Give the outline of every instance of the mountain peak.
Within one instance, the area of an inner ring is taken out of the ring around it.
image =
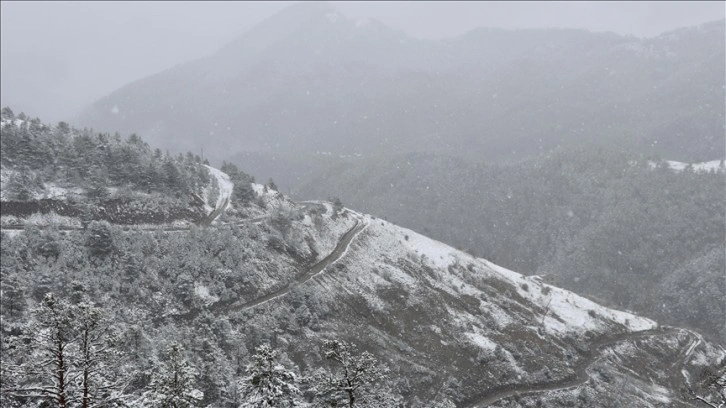
[[[299,2],[283,9],[256,25],[236,40],[225,46],[222,50],[239,50],[240,48],[257,50],[266,48],[287,38],[305,26],[313,24],[318,25],[324,22],[336,23],[346,18],[328,2]]]
[[[338,13],[335,7],[329,2],[325,1],[316,1],[310,2],[306,1],[302,1],[284,8],[266,20],[267,21],[280,18],[291,19],[308,19],[317,16],[324,16],[330,13]]]

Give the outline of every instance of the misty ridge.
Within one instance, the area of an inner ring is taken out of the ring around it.
[[[138,79],[87,105],[80,113],[54,124],[20,111],[4,95],[0,147],[0,334],[0,405],[10,407],[425,407],[724,407],[726,397],[726,18],[644,37],[566,28],[506,29],[482,27],[443,39],[419,39],[375,19],[351,19],[334,3],[300,2],[288,6],[202,57]]]
[[[673,160],[696,162],[723,158],[723,126],[723,20],[668,32],[650,39],[566,29],[526,30],[475,29],[463,35],[443,40],[416,40],[377,21],[352,21],[326,3],[306,3],[292,6],[262,22],[209,57],[184,64],[128,85],[93,104],[75,122],[96,128],[143,134],[152,142],[196,152],[204,146],[200,137],[217,142],[208,147],[208,153],[218,155],[232,148],[240,152],[313,154],[319,151],[342,155],[418,152],[434,152],[481,160],[520,158],[567,145],[631,146],[644,154],[661,155]]]

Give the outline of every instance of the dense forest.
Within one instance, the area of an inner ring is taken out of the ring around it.
[[[53,401],[54,406],[176,406],[218,406],[231,407],[292,406],[292,400],[347,403],[351,393],[358,401],[357,406],[386,406],[395,402],[398,391],[390,390],[386,367],[370,354],[343,340],[329,339],[312,348],[304,343],[290,345],[296,356],[273,349],[290,335],[323,330],[322,322],[331,312],[330,306],[316,298],[314,286],[295,289],[271,315],[249,311],[220,313],[209,308],[212,303],[260,297],[273,288],[289,283],[297,269],[314,259],[308,243],[290,230],[294,217],[286,222],[271,220],[269,224],[236,226],[219,229],[196,229],[183,234],[123,231],[119,226],[93,220],[85,231],[60,232],[53,229],[40,230],[30,227],[12,239],[2,235],[1,250],[3,407],[24,406],[34,401]],[[361,372],[352,391],[340,385],[348,370]],[[59,382],[55,375],[62,367],[66,377]],[[306,361],[305,372],[296,365]]]
[[[338,165],[301,188],[295,195],[305,197],[338,195],[349,206],[380,215],[516,271],[541,275],[560,286],[586,294],[613,306],[637,311],[665,322],[697,328],[713,336],[726,339],[722,316],[726,313],[726,308],[719,293],[726,293],[726,283],[722,278],[726,270],[723,251],[726,204],[723,199],[726,183],[725,171],[695,172],[690,166],[681,172],[672,171],[665,163],[617,150],[584,149],[560,149],[535,159],[504,165],[471,164],[455,158],[429,154],[416,154],[373,160],[350,160]]]
[[[163,223],[177,220],[198,221],[205,216],[201,203],[192,197],[208,194],[208,201],[213,201],[217,187],[206,166],[208,161],[190,153],[173,156],[152,148],[134,133],[123,139],[119,134],[96,133],[88,129],[79,130],[62,121],[54,126],[43,123],[37,118],[31,119],[23,113],[16,115],[7,107],[2,110],[2,132],[0,160],[2,167],[2,193],[4,222],[12,223],[34,211],[53,212],[61,216],[79,217],[85,221],[93,219],[104,219],[116,224]],[[234,200],[248,202],[255,197],[250,184],[254,179],[233,165],[224,163],[223,167],[236,186]]]
[[[22,200],[30,199],[32,186],[41,185],[46,180],[61,184],[85,187],[93,197],[102,198],[109,197],[108,187],[124,187],[147,192],[163,190],[173,195],[180,196],[198,190],[208,182],[208,173],[204,167],[199,165],[202,159],[189,153],[185,156],[171,157],[157,149],[152,149],[134,133],[124,140],[117,134],[95,133],[89,129],[80,130],[72,128],[63,121],[54,126],[43,124],[38,118],[32,119],[21,113],[16,118],[11,110],[6,107],[1,114],[4,123],[14,122],[15,126],[3,126],[0,162],[5,167],[12,167],[15,171],[9,183],[10,190],[6,192],[10,197]]]

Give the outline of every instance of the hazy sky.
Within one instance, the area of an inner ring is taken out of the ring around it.
[[[245,30],[293,2],[24,2],[1,1],[0,6],[1,104],[51,122],[68,119],[86,105],[125,84],[183,62],[210,54]],[[479,26],[510,28],[567,27],[645,36],[652,36],[671,29],[723,18],[726,12],[725,2],[422,2],[332,2],[343,14],[355,19],[371,17],[420,38],[438,38],[457,35]]]

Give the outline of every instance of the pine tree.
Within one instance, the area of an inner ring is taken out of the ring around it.
[[[166,185],[169,190],[174,192],[183,191],[184,189],[184,184],[182,176],[179,170],[172,160],[167,160],[162,167],[162,169]]]
[[[3,107],[1,112],[0,114],[0,118],[3,120],[12,120],[16,117],[15,116],[12,110],[8,107]]]
[[[163,408],[185,408],[195,406],[197,402],[201,400],[203,396],[198,390],[194,389],[194,385],[197,372],[185,358],[183,347],[177,343],[172,343],[167,349],[161,360],[157,365],[149,386],[149,394],[147,397],[153,405],[157,405]]]
[[[15,397],[20,397],[25,399],[45,401],[59,408],[69,407],[73,399],[72,386],[72,379],[74,375],[71,360],[76,350],[73,346],[74,335],[72,306],[64,300],[60,299],[49,293],[43,299],[40,304],[33,312],[35,320],[28,329],[30,358],[19,366],[10,367],[17,383],[10,388],[3,384],[3,394]],[[18,378],[24,379],[17,382]]]
[[[256,348],[256,352],[251,358],[251,362],[247,368],[249,375],[240,382],[241,393],[246,400],[240,408],[261,408],[284,407],[294,407],[299,405],[298,398],[300,391],[297,385],[297,378],[294,373],[288,370],[278,362],[279,353],[268,345],[262,345]]]
[[[333,203],[334,213],[337,214],[343,209],[343,204],[341,200],[337,197],[336,196],[333,200]]]
[[[80,408],[87,408],[101,405],[108,406],[118,397],[112,392],[118,389],[121,381],[115,374],[114,366],[119,360],[120,355],[116,348],[116,336],[111,334],[108,328],[110,324],[105,321],[102,310],[85,301],[75,306],[75,322],[77,326],[78,342],[78,355],[76,365],[81,374],[80,391]]]
[[[75,305],[48,292],[33,313],[34,319],[23,331],[29,336],[27,340],[27,357],[23,356],[12,364],[4,357],[3,397],[9,400],[16,398],[34,401],[43,401],[57,407],[75,407],[86,408],[103,406],[110,407],[118,402],[121,380],[118,370],[120,357],[115,346],[114,336],[110,336],[109,326],[101,309],[83,301]],[[12,379],[12,384],[8,383],[7,378]]]
[[[7,189],[10,196],[15,199],[21,201],[26,201],[32,198],[31,186],[33,183],[27,169],[22,169],[17,173],[13,174],[9,179]]]
[[[91,255],[97,258],[104,258],[107,256],[112,254],[116,249],[114,242],[113,230],[108,222],[104,221],[91,221],[88,226],[88,232],[86,236],[86,245],[88,248]]]

